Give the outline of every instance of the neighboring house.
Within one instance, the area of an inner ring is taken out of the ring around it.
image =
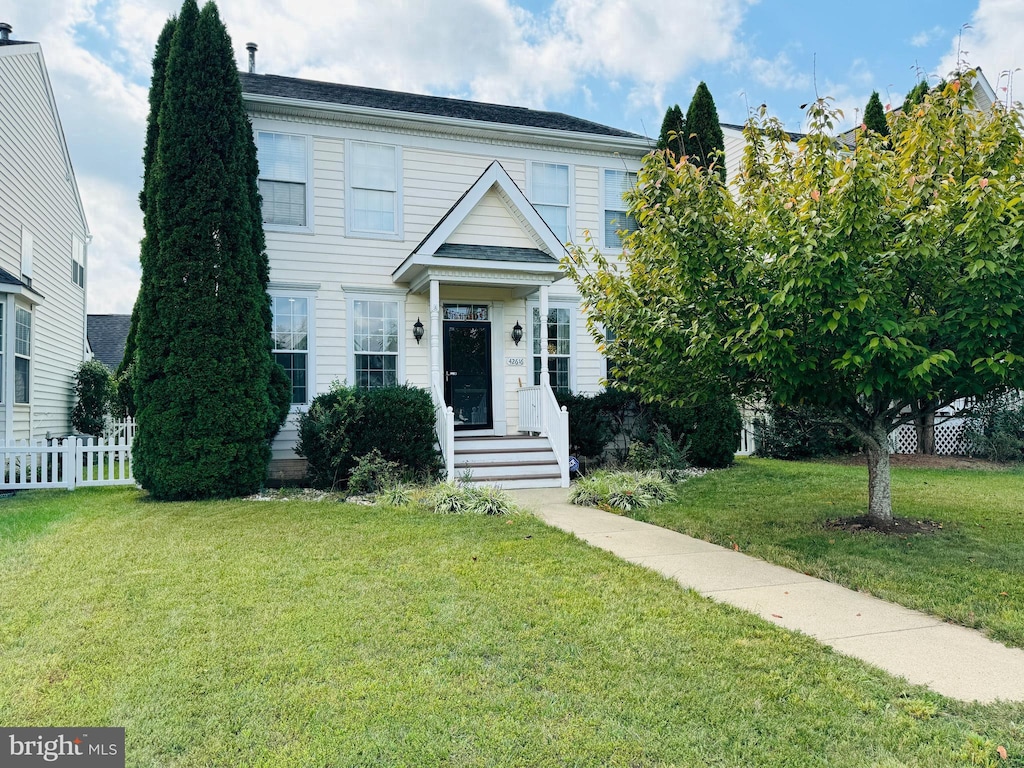
[[[88,351],[94,359],[102,363],[111,373],[115,372],[122,362],[126,343],[131,323],[131,314],[114,314],[110,315],[90,314],[87,317],[87,329]]]
[[[11,440],[69,434],[74,374],[86,355],[86,279],[88,228],[40,45],[11,38],[11,26],[0,22],[0,439]]]
[[[275,353],[292,378],[294,413],[304,409],[335,380],[368,388],[406,382],[433,391],[440,441],[451,476],[470,471],[477,480],[534,485],[567,483],[567,436],[561,437],[552,390],[599,392],[606,364],[587,329],[579,298],[558,267],[568,241],[583,242],[587,234],[608,253],[622,252],[618,231],[628,226],[622,194],[631,186],[650,141],[640,136],[559,113],[242,72],[243,94],[257,142],[273,305]],[[295,454],[296,428],[292,417],[275,440],[271,477],[283,478],[303,472]]]

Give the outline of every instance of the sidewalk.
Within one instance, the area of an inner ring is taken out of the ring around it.
[[[519,504],[535,512],[541,520],[624,559],[657,572],[712,599],[748,610],[775,624],[807,634],[843,654],[859,658],[889,672],[953,698],[986,703],[997,700],[1024,701],[1024,650],[1008,648],[984,637],[981,633],[754,558],[686,535],[610,513],[568,504],[566,489],[553,488],[509,491]]]

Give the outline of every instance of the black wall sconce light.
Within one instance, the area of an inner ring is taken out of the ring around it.
[[[424,333],[424,326],[418,317],[416,322],[413,326],[413,334],[417,344],[421,343]]]
[[[523,339],[523,328],[517,320],[511,332],[511,337],[517,347]]]

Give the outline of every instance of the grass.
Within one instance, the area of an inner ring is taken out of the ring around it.
[[[867,471],[865,467],[816,462],[788,462],[747,458],[731,469],[688,481],[680,487],[675,501],[660,507],[635,512],[632,516],[726,546],[736,545],[746,553],[984,631],[1008,645],[1024,647],[1024,472],[1016,471],[893,469],[891,482],[895,515],[942,523],[942,529],[934,534],[899,536],[825,529],[825,520],[864,514],[867,506]]]
[[[413,508],[365,507],[329,502],[151,503],[133,488],[25,493],[0,502],[0,718],[4,725],[125,726],[128,766],[800,766],[1024,765],[1024,705],[963,705],[903,682],[734,608],[721,606],[527,517],[439,516]],[[1005,746],[1010,761],[998,761],[996,747]]]

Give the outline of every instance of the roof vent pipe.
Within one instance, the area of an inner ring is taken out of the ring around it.
[[[12,31],[12,27],[9,23],[5,22],[0,22],[0,41],[8,41],[10,38],[10,34]]]
[[[257,49],[257,44],[253,42],[246,43],[246,48],[248,52],[248,71],[250,74],[255,73],[255,56]]]

